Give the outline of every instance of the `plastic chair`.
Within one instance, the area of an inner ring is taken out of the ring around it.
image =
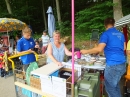
[[[98,41],[99,39],[99,29],[94,29],[93,28],[92,33],[90,37],[90,48],[92,45],[92,41]]]

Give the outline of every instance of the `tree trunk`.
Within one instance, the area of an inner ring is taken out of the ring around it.
[[[113,10],[114,12],[113,11],[115,21],[116,21],[123,17],[122,8],[122,0],[113,0],[114,6],[113,5]]]
[[[43,17],[45,28],[46,30],[47,28],[47,24],[46,17],[44,4],[43,0],[41,0],[42,2],[43,13]]]
[[[60,11],[59,0],[56,0],[56,5],[57,11],[58,23],[60,27],[61,24],[61,16]]]
[[[5,0],[7,8],[9,14],[12,14],[11,6],[10,5],[9,0]]]

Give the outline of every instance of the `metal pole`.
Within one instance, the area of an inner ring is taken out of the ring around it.
[[[9,44],[9,49],[10,47],[9,35],[8,30],[7,31],[7,35]]]
[[[72,79],[71,92],[71,97],[74,97],[74,34],[75,30],[74,23],[75,25],[74,21],[75,23],[74,18],[75,20],[74,13],[74,0],[72,0],[71,5],[72,3]]]

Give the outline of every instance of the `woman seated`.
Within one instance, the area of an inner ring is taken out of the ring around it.
[[[47,63],[49,63],[53,62],[59,66],[62,66],[62,63],[64,60],[65,53],[67,56],[72,56],[72,52],[70,52],[64,44],[60,42],[60,33],[57,29],[55,32],[54,30],[53,37],[54,41],[49,43],[47,50]]]

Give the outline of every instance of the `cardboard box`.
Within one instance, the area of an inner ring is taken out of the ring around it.
[[[44,58],[39,58],[37,62],[38,64],[38,66],[42,66],[46,64],[46,57],[42,57]]]
[[[40,78],[37,78],[33,76],[31,76],[30,79],[30,86],[31,86],[40,90],[41,90],[41,82]]]
[[[53,84],[52,86],[52,80],[51,76],[43,75],[41,77],[40,75],[41,85],[41,90],[44,92],[51,94],[53,93],[52,88]]]
[[[66,87],[71,88],[71,84],[66,83],[66,82],[70,82],[71,83],[72,76],[71,76],[67,79],[57,77],[51,76],[49,76],[49,75],[58,70],[61,70],[59,71],[64,70],[72,72],[71,71],[73,70],[69,69],[72,68],[69,66],[71,68],[61,68],[63,67],[58,66],[53,63],[46,65],[38,69],[33,71],[33,72],[30,73],[35,76],[40,76],[41,84],[41,89],[42,91],[47,93],[50,94],[51,94],[57,97],[66,97],[66,95],[69,90],[70,89],[66,89],[68,88]],[[75,81],[77,80],[78,76],[78,70],[75,70]]]
[[[70,83],[72,83],[72,76],[71,76],[65,81],[68,82],[67,84],[66,82],[66,87],[69,88],[71,88],[71,84]],[[78,71],[76,69],[74,72],[75,77],[74,75],[75,81],[76,82],[78,78]],[[60,71],[63,71],[61,70],[65,71],[72,72],[72,69],[66,68],[61,68]],[[70,89],[67,89],[67,91],[68,93]]]
[[[16,78],[24,79],[24,75],[22,74],[20,74],[16,73]]]
[[[53,90],[53,95],[57,97],[66,97],[66,79],[61,78],[52,76]]]
[[[78,74],[78,77],[80,77],[82,72],[82,65],[74,64],[74,69],[77,70]],[[68,68],[71,69],[72,67],[72,63],[71,62],[67,62],[66,64],[66,62],[62,62],[63,65],[64,63],[64,68]]]
[[[70,89],[66,89],[69,88],[71,88],[71,84],[68,84],[71,83],[72,81],[72,76],[71,76],[67,79],[57,77],[53,77],[52,75],[53,90],[53,94],[57,97],[66,97],[67,91],[68,93]],[[67,71],[72,72],[72,70],[68,68],[61,68],[60,71]],[[78,73],[76,69],[74,75],[75,73],[75,81],[76,81],[78,77]],[[66,82],[70,82],[68,83]]]

